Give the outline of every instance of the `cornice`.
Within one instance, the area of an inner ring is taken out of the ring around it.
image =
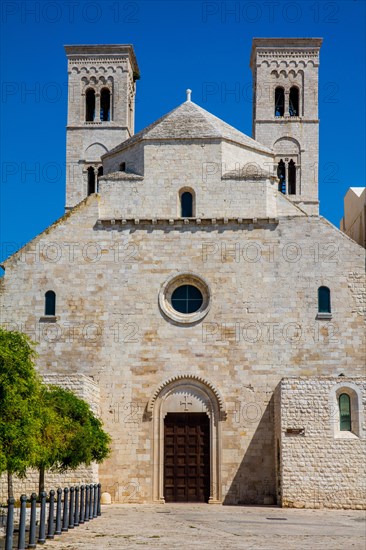
[[[238,217],[232,218],[227,217],[217,218],[172,218],[109,218],[99,218],[96,223],[96,227],[102,229],[118,229],[122,226],[127,228],[139,226],[140,227],[152,227],[159,228],[169,226],[176,229],[201,226],[223,226],[228,225],[243,226],[243,228],[250,229],[254,227],[262,227],[270,225],[276,225],[280,222],[277,217],[256,218],[242,218]]]

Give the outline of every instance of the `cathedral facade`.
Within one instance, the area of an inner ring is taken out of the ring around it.
[[[135,90],[140,71],[131,45],[67,46],[69,85],[67,148],[66,214],[5,262],[1,289],[3,325],[27,332],[38,342],[38,368],[46,380],[73,389],[97,410],[113,440],[111,457],[102,465],[66,475],[72,483],[97,477],[114,502],[201,502],[229,504],[273,504],[302,507],[365,507],[366,405],[364,309],[366,304],[364,250],[318,214],[318,73],[321,38],[273,39],[253,39],[250,63],[253,75],[253,138],[247,136],[195,104],[188,89],[185,102],[140,132],[134,135]]]

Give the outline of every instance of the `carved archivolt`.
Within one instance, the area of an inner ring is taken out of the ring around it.
[[[102,76],[97,77],[95,76],[90,76],[89,78],[85,77],[81,78],[82,88],[83,95],[89,87],[93,88],[98,94],[102,88],[108,88],[112,94],[113,88],[113,77],[111,76],[106,77]]]
[[[110,73],[123,72],[127,70],[127,64],[123,65],[120,64],[116,66],[110,65],[104,66],[100,66],[97,68],[94,66],[79,66],[75,65],[69,66],[69,71],[74,73],[81,74],[79,73],[88,74],[95,74],[104,73],[102,74]]]
[[[147,407],[147,413],[152,416],[155,403],[157,399],[163,390],[169,386],[181,381],[195,381],[209,389],[215,397],[217,402],[221,418],[222,419],[226,418],[226,409],[224,401],[222,396],[220,392],[215,385],[204,378],[197,375],[191,374],[180,374],[172,377],[166,380],[157,387],[150,398]]]
[[[318,65],[318,60],[309,59],[305,60],[304,59],[298,60],[293,60],[289,61],[272,59],[258,59],[257,66],[263,66],[279,68],[279,69],[284,68],[298,67],[304,68],[309,65],[314,67]]]

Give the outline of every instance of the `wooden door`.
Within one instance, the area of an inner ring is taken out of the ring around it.
[[[210,450],[209,417],[203,413],[168,413],[165,418],[164,425],[164,496],[166,502],[208,502],[210,490]]]

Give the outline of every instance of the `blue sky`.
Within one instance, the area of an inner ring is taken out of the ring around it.
[[[327,1],[286,1],[274,0],[233,2],[207,1],[81,1],[75,0],[11,1],[3,0],[1,7],[1,77],[2,83],[1,106],[1,240],[0,261],[31,239],[64,213],[65,199],[65,130],[67,111],[67,67],[63,44],[130,43],[134,45],[142,77],[137,86],[136,113],[136,132],[184,101],[186,87],[193,89],[192,100],[245,133],[251,136],[251,72],[248,68],[252,37],[285,36],[323,37],[320,71],[320,159],[319,163],[320,213],[337,226],[342,215],[344,195],[349,186],[365,186],[365,0]],[[239,95],[228,93],[233,89],[239,90]],[[208,84],[213,93],[205,94]]]

